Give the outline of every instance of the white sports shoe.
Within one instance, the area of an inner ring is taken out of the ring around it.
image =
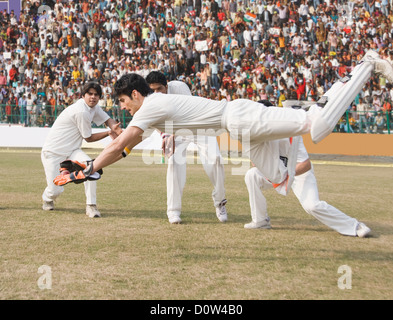
[[[366,237],[370,234],[371,230],[371,229],[367,227],[364,223],[359,222],[357,226],[356,232],[357,236],[362,238]]]
[[[46,211],[54,210],[54,202],[52,201],[44,201],[43,204],[42,209]]]
[[[169,216],[168,219],[171,224],[181,224],[182,220],[181,220],[180,216],[172,215],[173,216]]]
[[[86,208],[86,215],[87,215],[91,218],[96,218],[101,217],[101,215],[99,211],[98,210],[96,205],[87,205]]]
[[[271,229],[270,219],[269,217],[264,220],[260,222],[256,223],[252,221],[252,222],[245,224],[244,227],[246,229]]]
[[[227,201],[225,198],[224,201],[223,199],[217,208],[216,206],[216,215],[220,222],[226,222],[228,220],[227,213],[225,205],[226,205]]]
[[[362,61],[366,61],[374,63],[374,71],[376,74],[385,78],[391,83],[393,83],[393,67],[390,63],[390,62],[380,57],[379,54],[372,50],[368,50],[362,59]]]

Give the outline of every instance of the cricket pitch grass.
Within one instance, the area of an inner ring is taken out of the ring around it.
[[[41,196],[46,185],[39,150],[13,150],[1,149],[0,154],[0,300],[7,300],[116,300],[305,300],[359,300],[366,299],[391,300],[393,296],[393,202],[392,163],[373,165],[313,163],[321,198],[349,215],[367,224],[372,230],[372,237],[362,238],[343,236],[325,226],[304,212],[293,193],[284,198],[272,190],[265,192],[272,225],[272,230],[245,230],[242,225],[251,221],[247,190],[242,175],[231,175],[234,164],[225,165],[228,223],[220,223],[216,217],[211,196],[212,186],[200,164],[188,164],[187,169],[187,181],[183,196],[182,225],[170,225],[166,216],[166,164],[145,165],[140,155],[134,154],[104,169],[104,174],[98,184],[97,199],[102,218],[92,219],[85,216],[85,199],[83,185],[68,184],[56,202],[54,211],[43,212]],[[95,158],[99,151],[92,150],[89,154]]]

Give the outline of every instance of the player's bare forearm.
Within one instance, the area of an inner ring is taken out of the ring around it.
[[[120,135],[122,132],[123,131],[120,126],[121,125],[120,122],[117,122],[111,118],[109,118],[105,123],[107,127],[109,127],[111,130],[109,136],[113,139]]]
[[[137,127],[129,127],[124,130],[122,134],[112,141],[100,154],[94,161],[94,172],[112,164],[123,158],[122,154],[126,148],[130,151],[139,143],[142,141],[143,130]]]
[[[105,131],[101,132],[93,133],[89,138],[85,138],[86,142],[91,143],[91,142],[95,142],[105,138],[108,137],[108,131]]]

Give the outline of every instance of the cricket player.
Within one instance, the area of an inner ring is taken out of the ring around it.
[[[291,187],[295,195],[306,212],[314,217],[322,223],[343,235],[365,237],[372,231],[366,225],[347,215],[324,201],[320,201],[317,183],[312,164],[304,145],[302,137],[296,137],[299,138],[297,156],[296,173]],[[267,229],[271,228],[270,219],[267,212],[267,206],[266,199],[261,191],[275,186],[255,167],[248,170],[245,176],[245,182],[248,190],[252,221],[243,226],[247,229],[259,229],[257,228]],[[276,141],[279,143],[282,154],[286,154],[290,144],[290,140],[286,138]],[[282,158],[277,158],[276,161],[282,161]]]
[[[175,139],[174,153],[168,157],[167,182],[167,214],[169,222],[173,224],[177,224],[181,223],[181,213],[182,197],[186,179],[186,156],[187,148],[191,142],[197,146],[199,157],[204,169],[214,187],[212,194],[216,215],[220,222],[227,222],[227,217],[225,193],[224,180],[225,176],[223,162],[216,137],[212,136],[195,136],[177,136]],[[192,96],[191,92],[187,84],[181,81],[171,81],[168,83],[164,74],[157,71],[152,71],[146,78],[147,83],[154,92],[160,92],[164,94],[178,94]],[[164,145],[172,142],[173,136],[161,133]]]
[[[225,130],[230,133],[231,138],[241,140],[244,152],[267,179],[274,184],[281,184],[288,180],[288,169],[281,163],[275,160],[280,156],[277,146],[273,144],[274,148],[271,153],[264,143],[274,140],[298,136],[309,133],[314,143],[318,143],[332,131],[344,112],[373,73],[383,75],[388,81],[393,83],[393,68],[387,60],[381,59],[375,51],[369,51],[354,69],[349,77],[337,83],[331,88],[327,103],[321,108],[316,104],[311,106],[308,111],[289,108],[267,107],[251,100],[239,99],[232,101],[217,101],[195,96],[175,95],[167,95],[153,92],[143,77],[136,74],[123,75],[115,84],[115,92],[118,97],[122,109],[127,109],[134,117],[122,134],[104,149],[94,162],[90,162],[85,170],[75,171],[68,175],[58,176],[55,180],[56,185],[64,185],[70,182],[84,181],[93,173],[119,160],[130,152],[133,147],[142,141],[142,137],[145,130],[151,127],[167,133],[171,130],[178,135],[177,130],[182,129],[182,136],[185,129],[194,134],[216,135],[221,133]]]
[[[92,142],[100,140],[110,135],[115,139],[122,131],[117,122],[109,117],[110,116],[97,105],[102,94],[101,86],[97,83],[93,82],[89,82],[83,87],[82,94],[82,98],[64,110],[55,121],[44,143],[41,153],[41,158],[45,173],[47,182],[47,186],[42,194],[43,204],[43,210],[54,210],[54,202],[59,195],[64,191],[64,188],[53,183],[54,178],[59,175],[60,163],[66,160],[76,160],[82,164],[92,159],[81,149],[83,138],[88,142]],[[97,208],[96,203],[96,196],[97,182],[93,180],[89,180],[84,182],[86,198],[86,214],[90,217],[100,217],[100,213]],[[98,126],[105,124],[111,131],[92,133],[91,122],[93,122]]]

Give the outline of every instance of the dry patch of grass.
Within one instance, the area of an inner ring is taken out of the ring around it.
[[[99,219],[88,219],[85,214],[83,185],[67,185],[53,212],[41,211],[41,195],[45,186],[44,174],[38,151],[14,152],[0,152],[0,164],[3,169],[0,174],[0,299],[185,299],[189,300],[202,299],[393,299],[393,283],[392,277],[393,203],[391,188],[391,168],[315,165],[321,198],[344,211],[349,215],[367,223],[373,230],[373,237],[365,239],[342,236],[324,226],[303,211],[293,194],[283,198],[273,191],[266,192],[273,230],[245,230],[242,225],[250,221],[248,197],[243,177],[231,175],[231,164],[226,166],[226,187],[228,202],[229,222],[221,225],[216,218],[211,197],[212,187],[201,165],[188,165],[186,186],[183,199],[182,225],[169,225],[166,216],[166,165],[145,165],[139,156],[133,155],[105,169],[98,186],[98,204],[103,217]],[[352,290],[342,290],[337,287],[340,265],[348,265],[352,271]],[[37,282],[42,274],[38,273],[38,268],[43,265],[51,267],[52,289],[40,289]]]

